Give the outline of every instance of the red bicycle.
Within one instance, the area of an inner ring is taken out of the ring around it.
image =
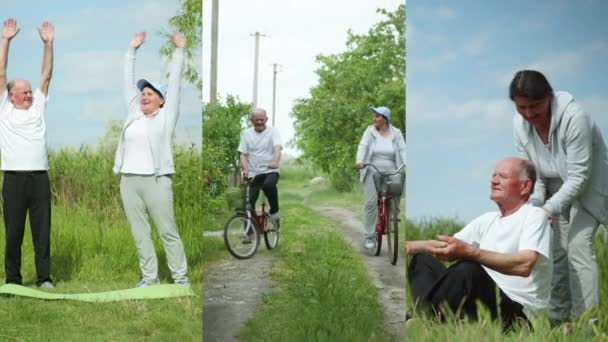
[[[249,201],[250,186],[253,178],[247,178],[241,186],[241,207],[236,209],[236,213],[226,222],[224,229],[224,242],[229,252],[235,257],[239,259],[247,259],[253,256],[257,250],[259,245],[260,236],[263,235],[265,244],[269,250],[277,247],[280,234],[280,229],[279,224],[274,222],[266,211],[266,203],[264,198],[261,207],[261,212],[258,216],[255,211],[255,208],[251,208]]]
[[[377,204],[378,210],[378,215],[376,227],[376,240],[377,240],[375,252],[376,256],[380,255],[382,244],[383,235],[386,235],[389,262],[394,265],[397,263],[399,247],[398,235],[399,213],[399,202],[404,186],[404,173],[401,172],[405,165],[400,166],[397,170],[389,172],[381,172],[374,164],[365,164],[365,166],[370,166],[375,169],[374,182],[378,195],[378,200]]]

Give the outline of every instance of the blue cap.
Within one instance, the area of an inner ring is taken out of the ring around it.
[[[382,115],[388,120],[390,120],[391,114],[391,112],[389,108],[382,106],[380,107],[369,107],[369,111],[375,113],[381,114]]]
[[[148,80],[144,79],[140,79],[137,83],[137,88],[142,92],[145,87],[149,87],[156,91],[164,100],[166,97],[167,91],[167,87],[164,85],[159,83],[153,82],[149,82]]]

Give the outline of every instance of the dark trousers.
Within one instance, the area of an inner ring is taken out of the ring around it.
[[[421,253],[413,257],[408,270],[408,276],[412,297],[417,302],[430,307],[434,313],[445,319],[442,308],[446,306],[454,313],[458,313],[460,318],[468,317],[473,320],[477,320],[477,308],[476,301],[482,302],[489,311],[493,319],[497,319],[499,311],[504,331],[508,331],[517,319],[521,319],[529,325],[530,324],[523,312],[523,306],[512,300],[498,287],[480,264],[466,260],[460,261],[447,268],[431,254]]]
[[[250,186],[250,195],[249,199],[251,206],[251,208],[255,208],[255,204],[259,196],[260,189],[263,191],[268,200],[270,208],[268,213],[273,214],[279,211],[278,194],[277,185],[279,177],[279,172],[271,172],[264,174],[260,174],[254,177]]]
[[[6,236],[5,249],[5,265],[6,283],[22,284],[21,269],[21,248],[24,235],[26,216],[29,210],[30,226],[34,249],[37,278],[36,284],[39,285],[46,281],[51,281],[50,274],[50,236],[51,214],[51,196],[49,178],[46,171],[21,172],[4,171],[4,175],[2,192],[3,198],[3,210]]]

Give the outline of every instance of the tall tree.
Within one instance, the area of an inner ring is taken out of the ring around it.
[[[205,136],[204,147],[213,145],[217,149],[221,150],[225,158],[223,165],[224,173],[237,166],[239,161],[239,154],[237,150],[240,139],[241,130],[246,126],[251,108],[251,104],[242,102],[236,97],[228,95],[224,104],[220,99],[216,105],[205,104],[203,111],[203,124],[205,131]]]
[[[187,42],[187,46],[185,50],[187,59],[186,65],[184,69],[184,78],[202,90],[202,79],[197,69],[200,68],[200,57],[202,45],[202,0],[182,0],[180,9],[176,15],[169,19],[169,24],[173,30],[177,30],[183,33]],[[165,43],[160,52],[162,56],[171,57],[174,48],[171,42],[172,32],[165,30],[161,30],[160,33],[165,39]]]
[[[356,173],[353,169],[357,146],[364,130],[371,123],[371,115],[368,111],[369,106],[387,106],[392,110],[391,124],[405,131],[405,6],[401,5],[393,13],[382,9],[376,10],[386,18],[376,24],[365,34],[358,35],[349,30],[346,45],[346,51],[338,54],[317,56],[316,61],[322,65],[316,71],[319,78],[318,84],[311,89],[309,98],[297,99],[291,115],[295,120],[296,144],[303,152],[303,158],[310,160],[318,167],[328,174],[331,182],[338,190],[349,190],[354,182]]]

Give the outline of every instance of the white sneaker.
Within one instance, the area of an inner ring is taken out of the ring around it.
[[[269,216],[274,225],[278,228],[280,225],[280,217],[279,212],[275,212],[277,213],[269,214]]]
[[[375,236],[369,236],[365,238],[364,243],[364,247],[367,249],[372,249],[375,247],[376,241],[376,240]]]
[[[136,286],[136,288],[140,288],[149,286],[156,285],[160,284],[159,280],[152,281],[148,281],[144,279],[141,279]]]
[[[46,289],[53,289],[55,288],[53,284],[49,281],[46,281],[39,285],[38,286],[39,288]]]

